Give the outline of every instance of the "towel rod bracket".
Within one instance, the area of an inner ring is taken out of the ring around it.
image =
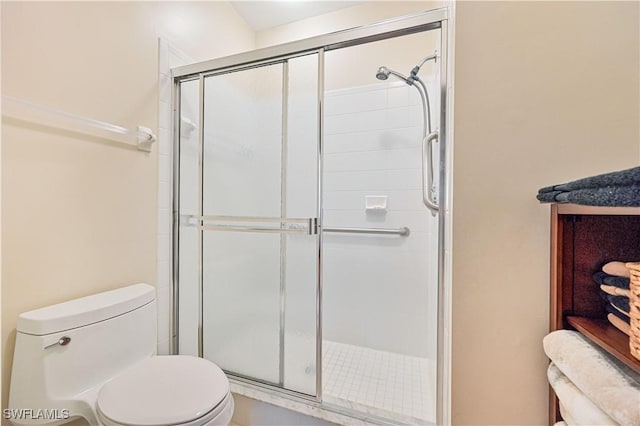
[[[138,134],[138,139],[137,146],[139,150],[147,152],[151,152],[152,143],[156,142],[156,136],[152,133],[151,129],[143,126],[137,126]]]

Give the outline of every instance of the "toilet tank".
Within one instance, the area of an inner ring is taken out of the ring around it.
[[[157,345],[155,289],[147,284],[135,284],[119,289],[105,292],[24,313],[19,315],[9,397],[9,408],[60,409],[69,408],[70,401],[85,399],[82,395],[90,394],[111,378],[140,361],[155,354]]]

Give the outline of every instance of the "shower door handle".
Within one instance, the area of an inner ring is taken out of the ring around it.
[[[438,213],[439,207],[435,200],[432,200],[432,192],[435,196],[435,188],[433,188],[434,174],[432,151],[432,145],[433,141],[438,139],[438,131],[434,131],[422,139],[422,179],[423,201],[426,207],[434,213]]]
[[[193,226],[203,231],[220,231],[239,232],[262,233],[297,234],[308,235],[318,235],[318,219],[314,217],[310,218],[288,218],[266,217],[219,216],[208,216],[180,215],[180,222],[182,226]],[[262,223],[272,223],[277,226],[263,226]]]

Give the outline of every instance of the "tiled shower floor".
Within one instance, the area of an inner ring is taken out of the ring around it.
[[[432,360],[323,340],[323,400],[329,403],[356,409],[387,418],[393,418],[408,424],[432,424],[435,420],[435,364]]]

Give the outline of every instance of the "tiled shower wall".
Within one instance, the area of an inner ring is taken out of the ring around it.
[[[324,185],[324,227],[411,228],[409,237],[324,233],[324,339],[348,344],[421,357],[435,358],[437,263],[437,219],[429,213],[422,202],[421,170],[422,108],[417,90],[400,82],[390,82],[326,92],[325,97]],[[366,195],[387,196],[387,211],[365,211]]]
[[[159,79],[159,105],[158,138],[157,146],[158,152],[158,196],[157,271],[157,283],[156,287],[158,324],[158,355],[170,354],[170,329],[172,297],[171,283],[172,233],[172,133],[172,93],[171,68],[188,63],[193,62],[188,56],[169,45],[165,40],[159,39],[158,43]]]

